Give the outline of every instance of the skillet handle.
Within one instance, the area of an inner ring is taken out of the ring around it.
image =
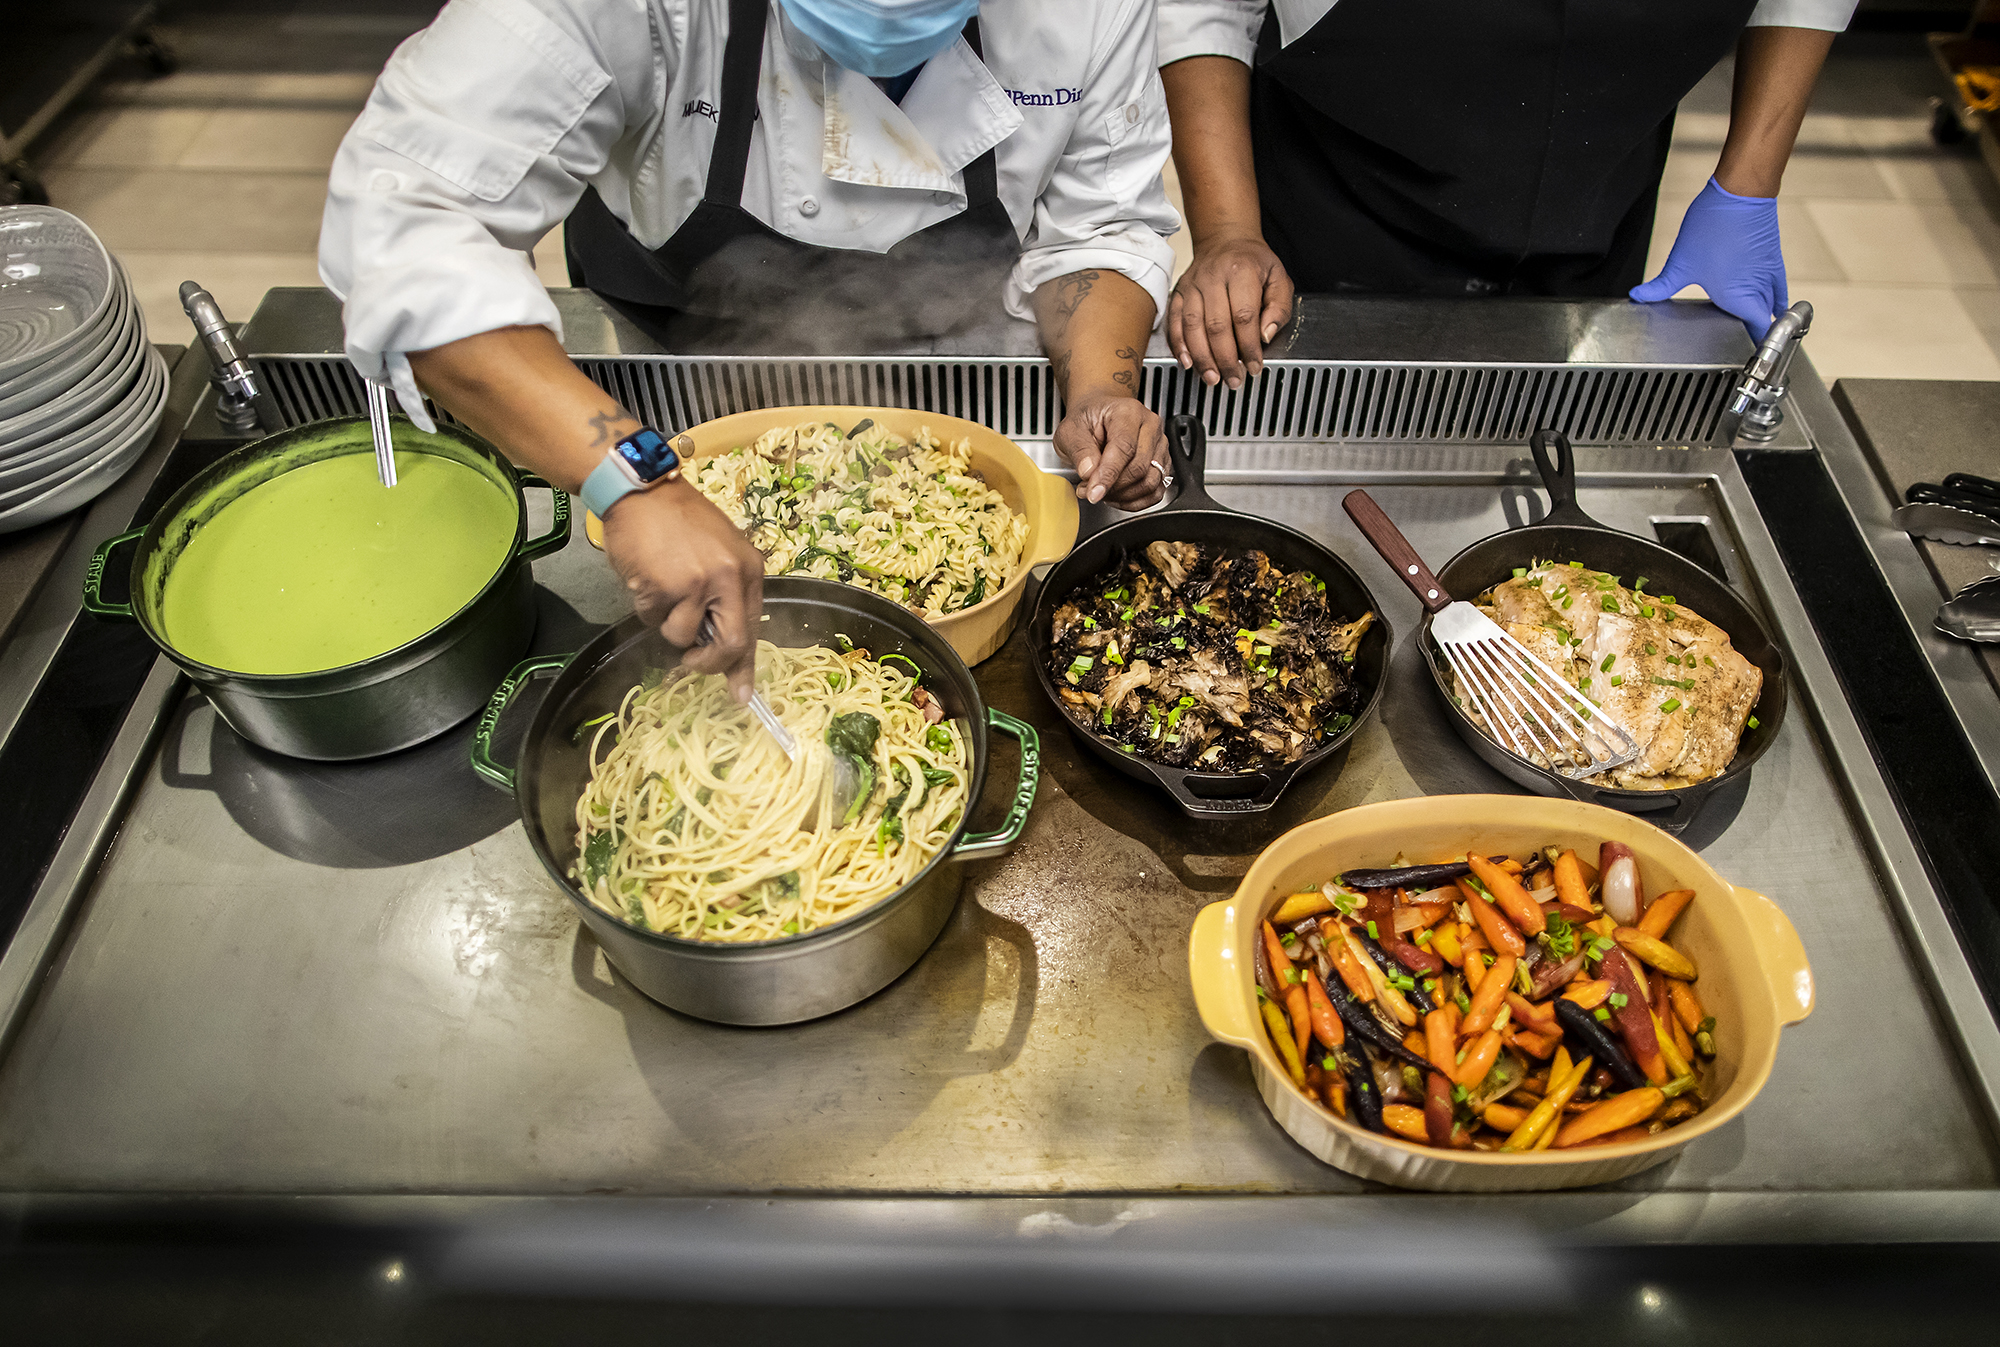
[[[1396,526],[1364,490],[1356,489],[1343,498],[1343,507],[1364,537],[1392,568],[1430,613],[1436,613],[1454,602],[1439,580]]]
[[[1166,436],[1171,463],[1179,485],[1174,499],[1164,507],[1165,511],[1184,509],[1223,509],[1208,493],[1205,485],[1206,429],[1195,415],[1183,413],[1169,418],[1166,425]]]
[[[510,794],[514,794],[517,772],[515,768],[503,766],[492,757],[492,740],[502,717],[519,688],[539,673],[564,668],[572,658],[573,654],[530,656],[515,665],[493,694],[475,727],[470,748],[470,762],[473,769],[484,780]]]
[[[1551,505],[1545,524],[1603,527],[1599,522],[1585,513],[1575,501],[1576,479],[1574,454],[1570,442],[1562,432],[1551,428],[1536,431],[1531,440],[1531,451],[1545,489],[1549,494]]]

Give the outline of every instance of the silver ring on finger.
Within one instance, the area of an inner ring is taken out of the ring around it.
[[[1171,487],[1174,479],[1172,475],[1158,461],[1152,461],[1151,466],[1161,475],[1161,485],[1163,490]]]

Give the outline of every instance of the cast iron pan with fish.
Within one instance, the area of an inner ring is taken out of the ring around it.
[[[1163,508],[1110,526],[1082,540],[1046,575],[1029,628],[1033,665],[1041,689],[1058,714],[1092,753],[1131,777],[1159,785],[1191,817],[1203,820],[1239,819],[1270,810],[1294,778],[1330,758],[1355,735],[1381,699],[1393,636],[1380,608],[1355,571],[1324,545],[1287,526],[1220,506],[1205,490],[1205,430],[1195,417],[1183,414],[1169,418],[1166,430],[1178,494]],[[1075,590],[1155,541],[1185,542],[1263,551],[1284,571],[1308,571],[1324,581],[1331,610],[1351,621],[1372,610],[1377,618],[1362,638],[1350,673],[1362,691],[1362,704],[1348,727],[1288,764],[1244,773],[1204,773],[1148,761],[1083,728],[1066,713],[1044,656],[1051,643],[1053,614]]]
[[[1419,631],[1419,643],[1453,728],[1484,762],[1519,784],[1543,796],[1568,796],[1644,817],[1670,833],[1683,832],[1712,794],[1746,775],[1779,735],[1788,698],[1785,657],[1758,615],[1735,590],[1703,568],[1664,546],[1603,526],[1575,503],[1575,461],[1568,439],[1557,431],[1541,430],[1534,435],[1530,448],[1552,505],[1545,522],[1492,535],[1461,550],[1436,574],[1434,586],[1423,585],[1424,576],[1404,577],[1428,610]],[[1616,576],[1628,587],[1645,576],[1647,593],[1672,597],[1727,633],[1734,649],[1764,673],[1760,698],[1751,713],[1758,727],[1744,730],[1735,758],[1721,774],[1690,786],[1669,790],[1629,790],[1598,786],[1564,777],[1515,755],[1481,732],[1455,701],[1451,669],[1430,637],[1432,616],[1455,598],[1471,599],[1537,561],[1571,562]]]

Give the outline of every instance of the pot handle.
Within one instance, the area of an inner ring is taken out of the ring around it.
[[[492,740],[502,716],[520,687],[541,672],[563,669],[574,658],[572,654],[531,656],[516,664],[493,693],[474,730],[470,750],[470,762],[475,773],[491,784],[512,794],[515,788],[517,773],[515,768],[502,766],[492,758]]]
[[[988,726],[1017,740],[1020,748],[1020,765],[1015,795],[1000,829],[987,833],[967,833],[951,851],[952,859],[961,861],[987,859],[1007,854],[1022,835],[1039,783],[1040,737],[1031,725],[996,708],[988,707]]]
[[[528,473],[518,473],[518,482],[522,489],[545,488],[551,492],[553,503],[553,520],[548,533],[524,543],[519,554],[519,560],[532,562],[562,549],[569,542],[571,534],[571,501],[568,494],[539,476]]]
[[[1780,1026],[1799,1023],[1808,1017],[1815,1005],[1815,990],[1812,972],[1795,927],[1779,906],[1764,893],[1739,886],[1733,886],[1744,911],[1752,952],[1766,975]]]
[[[1197,914],[1189,939],[1189,967],[1196,1010],[1205,1028],[1216,1039],[1254,1052],[1264,1031],[1254,1018],[1253,1000],[1244,997],[1242,976],[1231,941],[1238,897],[1206,905]]]
[[[134,542],[142,537],[146,530],[142,527],[114,537],[100,544],[94,552],[85,575],[82,594],[82,607],[97,618],[107,620],[136,621],[136,616],[129,601],[121,604],[107,601],[101,595],[102,580],[112,552],[127,543]]]

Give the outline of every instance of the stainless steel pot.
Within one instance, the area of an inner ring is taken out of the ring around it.
[[[989,766],[988,728],[1019,740],[1021,763],[1008,814],[998,831],[972,834],[963,818],[947,843],[912,880],[887,898],[839,922],[794,936],[755,942],[700,942],[656,933],[609,914],[589,901],[569,876],[578,858],[574,810],[590,775],[589,736],[576,734],[580,725],[615,710],[646,670],[678,666],[683,652],[635,616],[606,629],[579,653],[531,658],[516,666],[496,690],[474,735],[471,764],[480,775],[516,796],[529,840],[551,877],[563,888],[613,964],[643,993],[662,1004],[702,1019],[741,1025],[780,1025],[818,1018],[863,1000],[901,976],[936,939],[956,903],[966,862],[1004,855],[1019,838],[1035,795],[1040,744],[1033,727],[983,703],[976,681],[947,641],[920,618],[871,592],[827,581],[787,577],[765,581],[763,637],[781,646],[832,645],[842,635],[879,657],[901,653],[922,669],[924,686],[957,724],[973,756],[968,800],[980,799]],[[560,671],[526,727],[516,769],[494,761],[491,743],[502,716],[522,685],[550,671]]]
[[[105,541],[97,549],[84,581],[83,606],[100,618],[135,621],[211,700],[220,716],[244,739],[279,753],[307,759],[338,760],[373,757],[419,743],[466,719],[485,703],[495,681],[526,649],[535,625],[531,563],[564,547],[570,535],[569,497],[540,479],[518,472],[491,446],[455,425],[427,435],[399,417],[394,426],[399,451],[436,454],[469,466],[509,493],[517,504],[514,536],[507,557],[480,591],[443,624],[398,648],[341,668],[293,675],[252,675],[216,668],[182,655],[165,637],[160,608],[166,578],[176,560],[204,523],[255,487],[305,464],[352,453],[373,454],[371,433],[365,416],[317,421],[258,441],[226,455],[174,494],[148,525]],[[115,551],[134,542],[128,602],[104,599],[101,583]],[[531,540],[527,535],[526,487],[547,488],[555,499],[551,530]]]

